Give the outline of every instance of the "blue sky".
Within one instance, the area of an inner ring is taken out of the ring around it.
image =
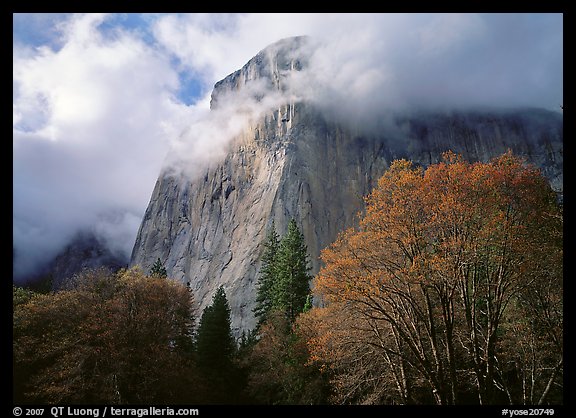
[[[216,153],[210,142],[222,147],[230,133],[215,128],[221,121],[209,116],[209,98],[214,83],[236,70],[267,45],[287,36],[310,35],[322,45],[314,54],[301,95],[321,106],[336,103],[350,114],[356,112],[369,120],[383,110],[406,110],[414,107],[438,109],[484,106],[530,106],[558,110],[563,100],[563,16],[559,14],[130,14],[17,14],[13,15],[13,152],[15,277],[23,277],[38,268],[60,250],[79,229],[93,230],[116,251],[128,257],[142,216],[167,154],[172,150],[188,156],[185,165],[200,165]]]
[[[13,40],[15,45],[29,47],[48,47],[52,50],[59,51],[65,43],[62,34],[61,26],[66,24],[69,19],[73,18],[73,14],[67,13],[47,13],[43,14],[15,13],[13,17]],[[155,23],[163,14],[118,13],[108,15],[98,26],[98,31],[105,37],[113,39],[119,29],[132,32],[148,45],[158,45],[152,30]],[[200,81],[187,71],[178,71],[180,84],[177,94],[177,98],[186,104],[192,104],[206,93],[206,88]],[[171,65],[175,68],[179,68],[181,63],[177,56],[171,56]]]

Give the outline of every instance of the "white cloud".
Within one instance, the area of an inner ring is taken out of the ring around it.
[[[169,65],[169,59],[127,32],[117,31],[112,38],[103,36],[98,27],[106,16],[80,15],[72,18],[63,28],[63,46],[57,52],[45,47],[37,49],[34,54],[19,54],[15,45],[13,78],[15,86],[13,134],[14,156],[14,243],[17,257],[15,265],[16,276],[30,273],[36,265],[54,255],[79,228],[96,229],[105,239],[114,235],[114,247],[129,257],[138,225],[133,220],[142,216],[171,139],[178,136],[188,109],[173,98],[179,86],[177,74]]]
[[[154,32],[164,48],[179,57],[183,66],[201,76],[208,86],[243,66],[259,50],[283,37],[308,34],[322,44],[313,58],[305,81],[301,80],[302,87],[316,103],[331,106],[336,102],[346,117],[373,117],[374,110],[451,107],[494,106],[539,106],[556,109],[562,96],[562,15],[498,14],[210,14],[166,16],[156,22]]]
[[[188,120],[188,125],[181,135],[172,142],[165,164],[172,174],[183,175],[190,180],[202,174],[210,162],[217,161],[225,156],[231,141],[265,113],[286,103],[288,99],[286,95],[279,91],[270,89],[265,80],[255,80],[238,91],[223,93],[218,99],[218,106],[210,111],[200,104],[194,108],[194,117]]]
[[[166,49],[179,58],[186,69],[195,73],[210,85],[240,68],[260,50],[282,38],[307,34],[314,28],[323,26],[322,21],[331,17],[320,14],[263,14],[192,14],[163,16],[155,23],[153,28],[156,38]]]

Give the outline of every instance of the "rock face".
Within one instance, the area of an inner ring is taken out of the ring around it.
[[[407,158],[424,165],[439,161],[444,151],[451,150],[471,161],[486,161],[511,149],[541,167],[557,192],[562,193],[563,134],[562,115],[544,110],[524,110],[432,113],[423,113],[395,117],[395,128],[378,136],[362,134],[360,130],[346,126],[326,117],[310,103],[288,102],[254,122],[235,138],[225,159],[208,167],[200,178],[186,179],[162,174],[156,184],[137,236],[130,265],[140,265],[146,272],[158,257],[163,261],[170,277],[190,284],[201,309],[209,303],[217,287],[223,283],[231,306],[233,327],[237,333],[254,327],[255,321],[252,311],[256,294],[256,285],[265,234],[274,219],[278,234],[284,234],[290,219],[295,218],[304,233],[313,273],[318,272],[320,251],[334,240],[339,232],[355,223],[358,212],[363,209],[363,199],[394,159]],[[260,53],[239,70],[216,84],[212,97],[212,108],[217,107],[228,93],[243,89],[248,84],[258,81],[279,90],[288,88],[283,81],[290,72],[300,70],[306,60],[293,54],[306,38],[290,38],[273,45]]]
[[[62,251],[49,265],[47,275],[51,277],[52,285],[52,290],[58,290],[66,286],[66,281],[78,273],[86,269],[106,268],[112,271],[116,271],[127,265],[128,261],[117,254],[112,253],[104,242],[91,232],[83,231],[78,233],[66,247]]]

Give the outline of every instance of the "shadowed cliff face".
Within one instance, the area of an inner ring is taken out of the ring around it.
[[[66,247],[42,270],[35,275],[30,277],[26,284],[34,288],[46,291],[52,290],[56,291],[65,289],[72,285],[74,275],[82,273],[85,270],[89,270],[103,268],[114,272],[124,267],[128,264],[129,260],[125,255],[115,252],[110,249],[109,243],[92,231],[88,231],[84,230],[77,233]]]
[[[230,142],[228,154],[193,178],[165,173],[158,179],[139,231],[132,254],[131,265],[139,265],[147,271],[158,257],[163,261],[171,278],[190,283],[201,309],[209,303],[216,289],[223,283],[231,306],[233,323],[236,332],[254,327],[255,321],[252,311],[256,294],[255,288],[266,231],[274,219],[278,233],[285,233],[290,218],[295,218],[302,229],[308,246],[313,274],[319,270],[319,252],[334,240],[339,232],[354,224],[363,206],[363,199],[394,159],[407,158],[425,166],[439,161],[443,152],[451,150],[471,161],[486,161],[511,149],[540,167],[558,192],[562,193],[562,115],[542,110],[521,110],[438,113],[431,112],[389,116],[381,130],[365,129],[327,117],[316,106],[297,100],[298,95],[287,94],[284,104],[269,110],[251,122]],[[216,84],[212,97],[212,108],[218,107],[236,91],[249,88],[252,83],[259,83],[255,95],[273,89],[282,93],[290,92],[289,75],[303,67],[306,60],[294,52],[301,50],[306,38],[291,38],[267,48],[238,71]]]

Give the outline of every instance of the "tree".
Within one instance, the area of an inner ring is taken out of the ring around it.
[[[15,306],[13,328],[14,400],[20,403],[103,403],[126,404],[197,402],[196,394],[199,386],[195,367],[187,348],[193,323],[192,300],[190,294],[182,284],[153,277],[147,277],[138,269],[122,270],[115,274],[104,269],[85,271],[75,277],[71,289],[48,294],[36,295],[27,302]]]
[[[309,283],[307,250],[302,233],[299,230],[295,221],[291,220],[283,238],[279,241],[273,225],[267,236],[258,286],[256,314],[259,319],[257,328],[258,340],[243,350],[243,367],[248,373],[248,384],[251,395],[259,401],[267,404],[290,403],[309,403],[323,400],[325,386],[316,369],[307,365],[308,353],[303,339],[293,329],[294,321],[298,315],[311,306]]]
[[[273,224],[267,235],[260,274],[258,282],[255,315],[259,318],[258,327],[266,320],[271,311],[279,310],[284,312],[291,324],[298,314],[302,312],[306,304],[310,292],[309,285],[310,280],[307,249],[303,235],[299,230],[294,219],[289,222],[286,234],[279,240]]]
[[[562,243],[561,215],[553,192],[541,172],[509,153],[486,163],[467,163],[453,153],[445,153],[443,161],[424,170],[404,160],[394,161],[367,200],[366,214],[358,227],[345,232],[321,255],[325,265],[316,278],[315,293],[325,306],[322,315],[314,309],[306,315],[316,315],[322,319],[309,341],[314,359],[328,365],[335,373],[334,381],[348,381],[342,388],[357,399],[384,399],[378,393],[385,386],[395,388],[397,396],[389,402],[428,402],[446,404],[477,401],[482,404],[522,401],[513,390],[515,378],[526,366],[509,367],[515,351],[505,343],[507,338],[529,341],[539,317],[561,322],[561,313],[549,292],[540,292],[545,301],[525,300],[531,289],[548,289],[551,282],[560,283]],[[562,374],[562,353],[557,342],[558,331],[543,336],[548,342],[547,357],[539,356],[542,383],[538,385],[544,398]],[[380,383],[372,389],[361,381],[371,375]],[[522,316],[529,319],[530,327],[520,327]]]
[[[213,297],[212,304],[206,307],[203,312],[199,324],[196,343],[197,347],[197,354],[200,367],[209,370],[221,369],[224,370],[229,369],[236,347],[235,341],[231,329],[230,309],[223,286],[220,286],[217,290]]]
[[[296,222],[292,219],[288,225],[287,233],[280,242],[277,253],[274,271],[275,275],[272,287],[272,308],[284,311],[291,324],[294,321],[297,315],[301,313],[306,303],[307,297],[310,291],[309,286],[310,281],[307,250],[303,235],[298,228]]]
[[[150,269],[150,277],[166,278],[167,276],[167,272],[163,264],[160,259],[161,258],[157,258],[157,259]]]
[[[34,295],[34,292],[28,289],[27,289],[13,285],[13,306],[15,307],[21,304],[27,303],[27,302],[31,300]]]
[[[256,305],[253,311],[258,320],[259,327],[265,320],[272,307],[273,299],[272,289],[274,288],[274,283],[276,276],[277,256],[280,242],[279,237],[276,231],[274,221],[267,234],[262,257],[262,266],[260,270],[257,285],[257,290]]]
[[[248,383],[248,389],[251,395],[258,403],[267,404],[318,404],[327,402],[328,383],[315,364],[309,364],[309,355],[306,343],[306,337],[298,327],[291,327],[289,320],[282,311],[273,311],[261,325],[259,339],[252,349],[247,351],[243,359],[244,366],[249,369]]]
[[[212,304],[206,307],[203,312],[199,324],[196,342],[196,356],[207,390],[203,401],[207,403],[226,404],[243,402],[243,389],[242,374],[236,363],[236,343],[231,328],[230,309],[223,286],[219,286],[213,297]]]

